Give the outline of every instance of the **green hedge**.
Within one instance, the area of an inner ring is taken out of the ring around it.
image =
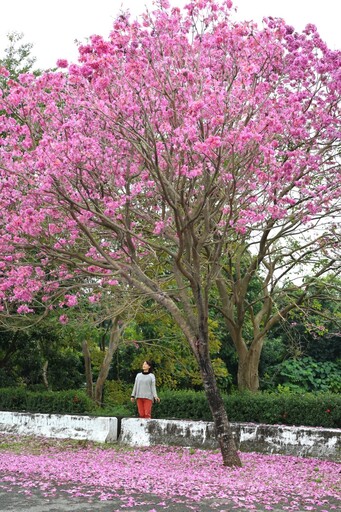
[[[229,419],[233,422],[244,422],[334,428],[341,428],[341,395],[326,393],[268,393],[264,392],[254,393],[246,392],[223,396]],[[137,416],[136,405],[131,403],[129,399],[125,403],[106,407],[105,411],[95,408],[93,403],[83,391],[37,392],[31,392],[21,388],[2,388],[0,392],[0,410],[21,411],[47,413],[93,414],[119,416]],[[158,404],[154,404],[152,414],[153,418],[200,420],[213,421],[204,392],[169,390],[158,393],[162,401]]]
[[[286,394],[266,393],[245,393],[228,394],[223,397],[229,419],[233,422],[245,422],[333,428],[341,428],[341,396],[336,394],[322,393],[317,394],[309,393],[302,394],[296,393]],[[161,403],[153,405],[153,418],[175,418],[212,421],[212,417],[204,393],[191,391],[165,391],[160,393]]]
[[[244,393],[242,394],[232,395],[225,398],[226,408],[231,421],[289,425],[334,428],[339,428],[341,425],[341,396],[336,394],[322,393],[317,394],[309,393],[302,394],[298,393],[287,394],[263,393],[256,394]]]
[[[74,390],[51,392],[47,391],[43,392],[34,392],[28,391],[24,388],[2,388],[0,391],[0,410],[38,413],[81,414],[92,412],[94,408],[93,403],[84,391]]]

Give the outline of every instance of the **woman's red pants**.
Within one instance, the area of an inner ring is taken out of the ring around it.
[[[151,414],[152,404],[153,404],[152,400],[144,398],[137,398],[137,404],[139,416],[141,418],[145,418],[149,419],[151,418]]]

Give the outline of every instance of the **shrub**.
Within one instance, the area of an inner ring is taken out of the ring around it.
[[[341,395],[326,393],[293,393],[282,387],[281,393],[271,393],[263,392],[253,393],[247,392],[224,395],[223,398],[230,422],[260,423],[333,428],[341,428]],[[0,410],[23,411],[46,413],[58,413],[85,414],[126,417],[131,416],[137,416],[136,404],[132,404],[129,397],[125,398],[125,403],[108,405],[104,409],[96,408],[93,403],[83,391],[41,392],[30,392],[23,388],[5,388],[0,390]],[[204,393],[191,390],[178,391],[172,390],[165,390],[158,393],[162,402],[154,404],[152,414],[153,418],[180,419],[212,421],[210,410]]]
[[[54,392],[50,391],[40,392],[34,392],[28,391],[24,388],[4,388],[0,390],[0,410],[36,412],[43,413],[55,413],[64,414],[68,413],[77,414],[82,414],[91,412],[94,408],[94,404],[84,391],[74,390]]]
[[[106,408],[110,408],[124,405],[128,404],[130,399],[132,386],[127,384],[120,381],[111,380],[107,380],[104,386],[103,401]]]
[[[16,377],[14,376],[12,371],[10,371],[6,368],[0,368],[0,389],[3,387],[7,387],[16,386],[17,382]]]
[[[319,427],[332,428],[339,428],[341,424],[341,396],[329,393],[307,393],[303,394],[297,393],[256,393],[245,392],[229,395],[224,395],[223,398],[230,421],[235,422],[245,422]],[[165,391],[160,393],[161,403],[153,406],[153,418],[174,418],[213,421],[206,398],[203,392],[187,391]]]
[[[153,417],[158,418],[176,418],[183,419],[204,420],[211,421],[212,417],[210,411],[206,398],[203,392],[198,392],[191,390],[176,391],[172,390],[168,390],[159,393],[161,401],[159,404],[154,404],[153,409]]]
[[[101,408],[97,408],[89,415],[96,416],[115,417],[120,418],[124,418],[131,417],[135,416],[135,408],[134,404],[130,403],[125,406],[121,405]]]
[[[275,386],[288,388],[292,391],[305,392],[326,392],[339,393],[341,390],[341,361],[316,361],[311,357],[307,356],[296,359],[288,359],[276,365],[268,367],[267,371],[263,378],[262,387],[266,389],[273,389]]]
[[[27,398],[27,393],[25,388],[19,388],[13,387],[15,388],[4,388],[0,389],[0,407],[2,410],[19,411],[26,410]]]
[[[283,423],[290,425],[303,425],[315,427],[340,428],[341,424],[341,396],[335,394],[327,393],[311,394],[313,393],[299,394],[284,394],[281,418]]]

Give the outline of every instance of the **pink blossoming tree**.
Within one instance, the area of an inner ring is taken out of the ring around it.
[[[289,299],[282,309],[275,307],[278,283],[291,273],[309,269],[312,276],[320,276],[336,267],[339,234],[335,218],[340,212],[340,170],[338,164],[340,73],[340,53],[328,50],[312,25],[299,35],[282,20],[267,19],[261,29],[252,23],[231,23],[230,0],[219,6],[215,0],[193,0],[182,12],[160,0],[159,9],[132,22],[126,14],[117,18],[108,41],[94,35],[87,46],[80,47],[79,65],[58,64],[68,72],[46,73],[38,78],[25,74],[2,101],[0,153],[1,178],[0,199],[0,297],[3,309],[11,300],[20,303],[20,313],[29,312],[38,294],[46,304],[62,284],[82,283],[85,290],[90,286],[115,288],[117,282],[165,307],[183,332],[197,359],[226,466],[240,463],[209,355],[208,311],[210,290],[217,288],[226,325],[238,351],[240,387],[258,388],[258,360],[268,330],[302,302],[313,279],[301,283],[299,295],[284,289]],[[256,272],[264,279],[261,291],[254,301],[249,301],[248,288]],[[253,333],[247,340],[243,328],[247,317],[252,321]],[[77,299],[77,290],[65,300],[70,307]]]

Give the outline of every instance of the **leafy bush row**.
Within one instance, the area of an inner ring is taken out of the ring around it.
[[[76,390],[60,391],[54,392],[50,391],[38,392],[34,392],[28,391],[24,388],[2,388],[0,391],[0,410],[24,412],[25,411],[35,413],[83,414],[91,412],[94,408],[93,402],[90,399],[83,391]]]
[[[223,396],[229,419],[233,422],[247,422],[258,423],[335,428],[341,428],[341,395],[326,393],[315,394],[311,393],[300,394],[296,393],[250,393],[246,392]],[[153,405],[153,418],[175,418],[212,421],[212,417],[204,393],[191,391],[172,391],[160,392],[161,403]]]
[[[223,396],[229,419],[233,422],[244,422],[334,428],[341,428],[341,396],[337,394],[325,393],[254,393],[243,392]],[[0,392],[0,410],[37,412],[41,413],[78,414],[91,414],[119,416],[136,416],[136,405],[131,403],[128,398],[125,404],[117,404],[111,403],[107,405],[105,410],[95,408],[93,403],[84,391],[36,392],[31,392],[21,388],[2,388]],[[154,418],[199,420],[212,421],[210,410],[204,393],[190,390],[184,391],[169,390],[160,392],[161,403],[154,404],[152,414]]]

